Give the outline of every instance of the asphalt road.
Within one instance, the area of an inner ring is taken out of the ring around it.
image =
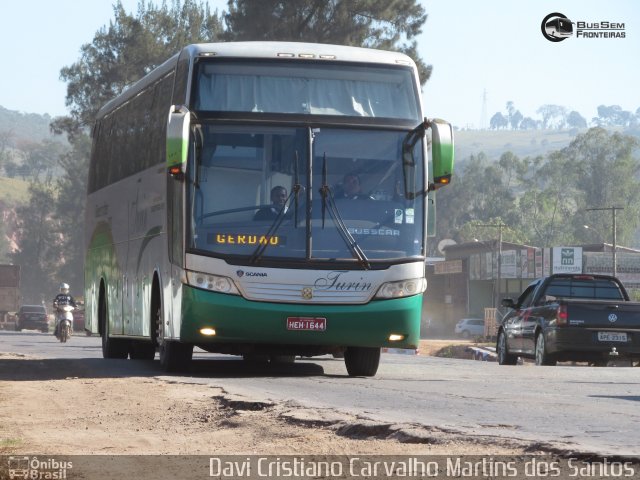
[[[298,360],[294,365],[256,368],[232,356],[219,356],[197,352],[191,374],[171,380],[219,386],[229,393],[245,396],[255,401],[286,402],[316,409],[349,413],[378,422],[420,424],[469,435],[500,437],[558,449],[567,453],[588,452],[603,456],[640,457],[640,368],[571,366],[537,367],[532,365],[506,366],[477,361],[391,354],[384,354],[377,376],[373,378],[349,378],[342,360],[326,357]],[[165,377],[157,362],[139,362],[101,359],[100,338],[75,335],[68,344],[60,344],[53,336],[34,332],[0,332],[0,353],[14,352],[38,356],[46,360],[61,361],[72,370],[82,370],[84,375],[109,376],[145,375]],[[11,373],[0,369],[0,379],[11,379]]]

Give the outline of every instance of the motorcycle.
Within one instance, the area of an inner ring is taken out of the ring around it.
[[[71,305],[56,305],[55,307],[57,312],[58,326],[56,337],[61,343],[65,343],[71,336],[73,331],[73,315],[72,313],[75,308]]]

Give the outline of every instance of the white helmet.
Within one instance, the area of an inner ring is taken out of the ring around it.
[[[63,284],[60,284],[60,292],[64,294],[68,294],[69,290],[69,285],[65,283],[61,283]]]

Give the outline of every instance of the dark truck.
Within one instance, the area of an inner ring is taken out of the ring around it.
[[[511,309],[504,317],[498,328],[496,349],[499,363],[503,365],[514,365],[519,357],[534,358],[537,365],[555,365],[557,361],[584,361],[594,365],[606,365],[609,360],[624,357],[634,362],[640,360],[640,303],[631,301],[622,283],[616,277],[601,275],[569,274],[556,274],[538,280],[529,285],[515,302],[508,298],[502,301],[503,306]]]
[[[14,322],[15,318],[13,314],[17,311],[20,304],[20,266],[16,265],[0,265],[0,329],[14,328]]]

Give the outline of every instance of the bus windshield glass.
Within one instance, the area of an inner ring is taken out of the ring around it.
[[[419,123],[418,98],[413,79],[413,71],[410,67],[394,66],[374,66],[366,64],[332,64],[325,61],[318,62],[296,61],[212,61],[200,60],[196,76],[195,98],[192,107],[197,111],[275,113],[306,115],[325,115],[355,117],[375,117],[410,120],[415,123]]]
[[[189,230],[187,242],[192,251],[228,258],[233,257],[257,261],[264,259],[331,261],[356,259],[353,243],[370,261],[413,258],[423,255],[424,219],[424,197],[409,201],[403,197],[402,142],[407,132],[403,130],[373,130],[350,128],[331,128],[234,126],[204,123],[198,126],[201,145],[192,157],[188,171]],[[422,145],[418,144],[415,148],[416,165],[422,165]],[[423,179],[422,167],[418,167],[416,178]],[[260,245],[264,246],[256,260]]]

